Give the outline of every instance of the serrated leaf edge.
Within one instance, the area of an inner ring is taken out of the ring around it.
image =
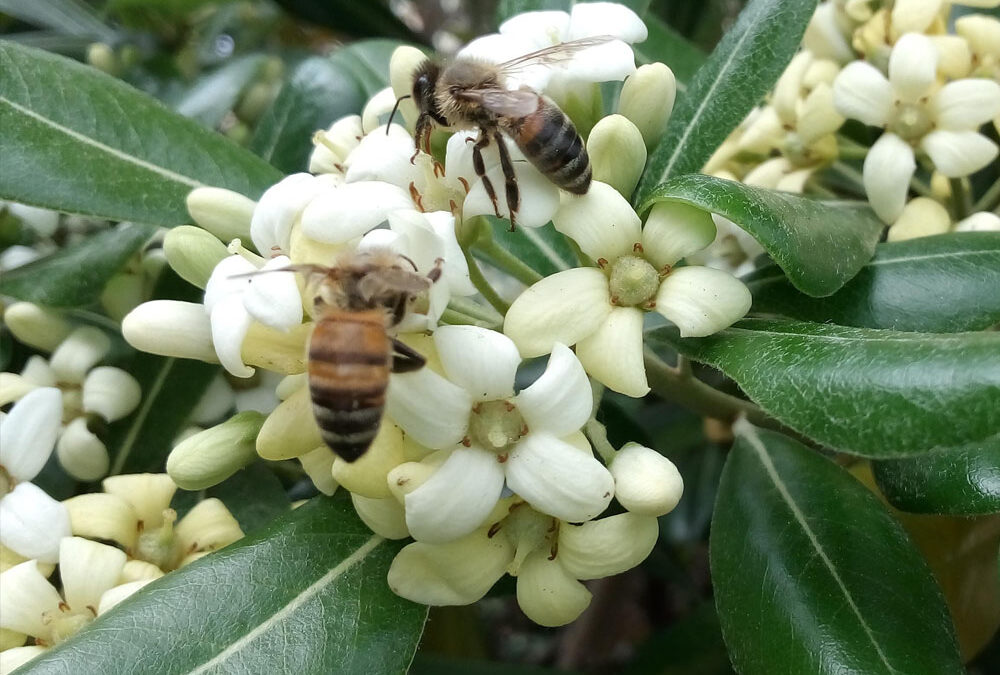
[[[817,537],[810,527],[804,515],[798,507],[776,469],[762,441],[754,428],[745,418],[740,418],[733,426],[734,433],[745,440],[756,455],[783,500],[809,540],[820,560],[828,570],[831,576],[844,595],[845,600],[872,644],[879,658],[890,674],[898,672],[888,661],[849,590],[841,578]]]
[[[282,608],[269,616],[267,620],[258,625],[208,661],[189,671],[190,675],[202,673],[219,666],[238,653],[270,628],[276,625],[316,595],[351,568],[362,561],[378,546],[386,540],[378,535],[373,535],[353,553],[347,557],[316,581],[293,598]]]

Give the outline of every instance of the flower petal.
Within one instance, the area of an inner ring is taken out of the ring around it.
[[[950,82],[942,87],[933,98],[934,111],[939,128],[955,131],[962,130],[977,130],[983,124],[1000,114],[1000,84],[994,81],[982,78],[971,78]]]
[[[651,209],[642,232],[642,244],[645,257],[659,269],[673,265],[683,258],[706,247],[714,241],[717,233],[715,224],[710,213],[698,208],[681,203],[664,201],[658,203]]]
[[[91,370],[84,381],[82,392],[83,407],[85,412],[98,414],[108,422],[114,422],[127,416],[137,407],[141,399],[141,388],[137,380],[125,370],[113,367],[99,367]]]
[[[153,529],[162,523],[163,511],[168,508],[177,488],[168,474],[128,474],[109,477],[102,481],[102,486],[105,492],[127,502],[134,510],[137,517],[144,525],[144,529]]]
[[[558,560],[550,560],[548,552],[536,551],[526,557],[519,569],[517,581],[517,594],[518,604],[527,617],[539,625],[551,627],[561,626],[576,620],[589,605],[592,596],[589,590],[568,572]]]
[[[136,349],[155,354],[200,360],[212,363],[218,360],[212,340],[210,319],[202,304],[168,300],[155,300],[140,304],[122,320],[122,334],[126,341]]]
[[[514,395],[514,380],[521,358],[516,346],[508,337],[498,332],[474,326],[456,326],[443,326],[434,333],[434,341],[445,373],[451,381],[465,389],[475,402],[508,398]]]
[[[656,517],[670,512],[675,508],[683,493],[683,480],[676,466],[667,458],[653,449],[634,443],[627,443],[616,455],[609,468],[615,480],[615,497],[629,512]]]
[[[586,195],[564,195],[561,207],[553,218],[553,224],[558,231],[574,239],[586,255],[595,260],[604,259],[610,261],[632,252],[634,244],[640,242],[640,219],[626,199],[612,187],[594,180]]]
[[[750,308],[752,299],[749,290],[741,281],[725,271],[699,266],[690,266],[674,270],[662,283],[656,298],[656,310],[679,327],[681,337],[701,337],[710,335],[730,325],[745,315]]]
[[[515,172],[520,198],[520,204],[515,216],[517,224],[526,227],[541,227],[550,221],[559,209],[560,201],[559,189],[548,179],[530,164],[515,160]],[[503,192],[504,178],[501,166],[498,164],[486,170],[486,177],[491,183],[497,195],[496,210],[486,190],[483,179],[477,180],[472,186],[464,202],[462,211],[465,218],[480,215],[492,215],[498,212],[501,218],[509,219],[510,215],[506,199]],[[517,153],[512,152],[512,157]]]
[[[396,498],[392,497],[378,499],[366,497],[352,492],[351,497],[354,507],[362,521],[374,532],[380,536],[393,540],[403,539],[410,536],[405,520],[405,509]]]
[[[8,674],[14,671],[46,651],[46,648],[38,645],[32,645],[30,646],[14,647],[0,652],[0,673]]]
[[[597,268],[577,268],[560,272],[543,279],[526,290],[512,304],[505,318],[504,331],[515,343],[524,357],[533,357],[548,353],[556,342],[573,345],[597,329],[612,311],[607,277]]]
[[[936,130],[925,136],[921,143],[921,147],[932,159],[937,170],[947,177],[952,178],[967,176],[986,166],[997,157],[998,147],[992,140],[974,131],[960,131]]]
[[[57,614],[62,599],[57,591],[38,569],[36,560],[29,560],[14,566],[0,575],[0,627],[44,639],[48,637],[51,629],[42,614],[48,613]]]
[[[536,12],[524,12],[515,15],[500,24],[500,34],[523,40],[530,40],[540,48],[558,44],[569,39],[569,13],[558,11],[540,11]]]
[[[935,81],[938,57],[934,44],[924,35],[916,33],[909,33],[904,35],[897,41],[890,54],[888,67],[889,79],[896,97],[908,102],[914,102],[927,95]]]
[[[866,62],[855,61],[845,66],[833,82],[834,103],[837,111],[845,117],[855,119],[872,126],[885,126],[888,121],[893,102],[893,94],[891,85],[878,69]]]
[[[638,15],[626,6],[612,2],[575,3],[571,10],[568,40],[604,35],[610,35],[629,43],[643,42],[649,34],[644,23]]]
[[[592,83],[614,81],[620,81],[636,72],[635,57],[632,48],[623,40],[614,40],[585,49],[577,53],[556,72],[573,82]],[[629,10],[619,5],[612,5],[622,9]],[[574,7],[583,7],[587,5],[581,4]],[[597,3],[585,3],[588,5]]]
[[[506,466],[508,486],[538,511],[571,522],[581,522],[594,518],[606,508],[613,495],[613,479],[610,473],[592,454],[582,453],[576,448],[550,434],[532,432],[523,438],[510,453]]]
[[[429,543],[444,543],[469,534],[481,526],[499,500],[504,481],[504,471],[495,454],[472,446],[467,449],[461,448],[452,452],[444,463],[430,478],[404,497],[407,527],[414,539]]]
[[[907,33],[923,33],[938,15],[941,9],[941,0],[895,0],[892,6],[891,17],[891,25],[894,32],[900,35]]]
[[[955,231],[965,232],[970,231],[1000,231],[1000,218],[997,214],[986,212],[977,212],[958,222],[955,227]]]
[[[0,464],[11,477],[18,481],[30,481],[38,474],[50,457],[59,433],[63,410],[62,394],[59,389],[52,387],[41,387],[30,391],[18,401],[0,423]]]
[[[213,342],[218,360],[228,372],[236,377],[247,378],[253,375],[256,370],[245,365],[242,359],[242,345],[250,326],[252,318],[243,305],[242,298],[238,296],[231,296],[215,304],[210,316]]]
[[[32,483],[19,483],[12,491],[0,499],[0,543],[24,557],[51,563],[58,561],[59,542],[62,538],[70,535],[70,522],[68,512],[64,506]]]
[[[631,307],[615,307],[597,330],[577,344],[576,354],[588,374],[614,391],[633,397],[642,397],[649,391],[642,354],[642,330],[644,315],[641,310]]]
[[[387,394],[387,413],[406,433],[425,446],[435,449],[447,448],[459,442],[466,433],[472,401],[468,392],[426,367],[414,372],[392,375]]]
[[[443,544],[412,543],[403,548],[394,559],[387,576],[388,583],[393,592],[412,601],[434,606],[461,605],[470,604],[482,598],[503,575],[513,556],[513,547],[505,536],[489,536],[487,528],[483,528],[458,540]]]
[[[589,418],[593,408],[593,393],[585,371],[575,354],[565,345],[558,343],[554,345],[545,370],[537,380],[517,395],[514,402],[532,432],[545,432],[560,437],[580,429]]]
[[[162,519],[162,510],[155,515],[156,521],[144,521],[141,527],[135,509],[118,495],[101,493],[89,493],[69,498],[63,503],[69,515],[72,534],[90,539],[97,539],[116,542],[127,549],[134,546],[140,529],[153,529]]]
[[[308,173],[297,173],[286,177],[263,193],[253,213],[250,228],[251,238],[258,252],[265,256],[269,256],[273,250],[288,251],[291,228],[308,203],[326,187],[324,183]]]
[[[213,551],[228,545],[242,538],[243,534],[239,524],[224,504],[217,498],[207,498],[195,505],[175,526],[176,549],[186,555],[192,552]]]
[[[355,461],[348,462],[339,457],[333,461],[332,478],[350,492],[370,498],[387,498],[391,496],[386,477],[391,470],[406,460],[403,434],[399,427],[387,420],[383,420],[376,435],[367,451]]]
[[[347,183],[336,189],[328,191],[312,200],[302,213],[300,224],[304,234],[318,241],[328,243],[342,243],[364,234],[386,220],[389,213],[398,209],[415,209],[414,205],[408,193],[396,185],[378,181],[364,181],[353,183]]]
[[[295,275],[289,272],[260,274],[251,278],[250,283],[243,296],[243,304],[250,316],[265,325],[280,329],[285,329],[300,324],[303,318],[302,299]],[[287,256],[278,256],[268,261],[262,268],[262,272],[279,271],[287,267],[292,263]]]
[[[79,537],[65,537],[60,544],[59,564],[64,596],[67,603],[76,613],[90,608],[96,613],[102,595],[117,584],[127,559],[125,553],[117,548]]]
[[[413,137],[402,127],[397,124],[391,124],[386,132],[384,125],[373,130],[364,137],[359,145],[349,156],[349,166],[346,173],[346,182],[350,183],[364,181],[381,181],[399,186],[407,186],[412,182],[419,184],[423,179],[423,172],[419,165],[409,162],[414,150]]]
[[[623,513],[617,515],[588,522],[578,526],[562,524],[559,531],[557,559],[572,577],[583,580],[601,578],[625,572],[641,563],[653,549],[660,531],[655,516]]]
[[[913,151],[908,144],[892,133],[885,133],[871,146],[863,166],[863,177],[866,193],[873,209],[882,220],[888,223],[894,222],[900,214],[905,203],[910,181],[916,167]]]
[[[233,295],[242,295],[247,289],[252,281],[250,275],[256,272],[258,268],[242,256],[233,254],[222,259],[213,269],[205,288],[204,303],[206,312],[210,314],[216,305]]]
[[[60,382],[77,384],[82,383],[88,371],[105,357],[111,346],[110,339],[104,331],[91,326],[82,326],[75,329],[60,345],[49,359],[49,365]]]

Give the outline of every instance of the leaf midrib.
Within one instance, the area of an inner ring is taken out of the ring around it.
[[[833,342],[862,342],[871,344],[880,343],[892,344],[910,342],[922,344],[960,341],[969,339],[969,333],[959,333],[945,334],[893,332],[893,336],[868,337],[864,336],[846,336],[790,331],[784,331],[735,327],[730,327],[715,335],[739,333],[748,333],[754,336],[783,336],[808,338],[812,340],[825,340]],[[989,340],[989,338],[980,338],[982,334],[974,332],[970,334],[983,340]],[[884,330],[882,329],[855,329],[859,330]]]

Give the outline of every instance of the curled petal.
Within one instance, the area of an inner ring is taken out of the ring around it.
[[[916,33],[908,33],[898,40],[890,55],[888,70],[890,83],[896,96],[905,101],[914,102],[927,95],[935,81],[938,57],[934,44],[924,35]]]
[[[63,585],[63,593],[66,601],[74,611],[81,611],[88,607],[96,610],[104,593],[117,584],[127,559],[125,553],[117,548],[79,537],[65,537],[60,544],[60,575]]]
[[[863,166],[863,177],[866,193],[873,209],[882,220],[891,224],[899,217],[905,203],[910,181],[916,167],[913,151],[910,146],[893,133],[885,133],[871,146]]]
[[[996,158],[998,153],[998,146],[988,138],[974,131],[959,131],[937,130],[924,137],[921,146],[934,162],[936,169],[950,179],[969,175],[986,166]]]
[[[334,190],[330,190],[312,200],[304,210],[301,217],[301,227],[304,234],[320,242],[331,243],[342,243],[366,233],[386,220],[389,213],[398,209],[413,209],[414,205],[409,195],[401,188],[395,185],[378,181],[365,181],[353,183],[347,183]]]
[[[594,180],[586,195],[564,195],[562,205],[553,218],[553,224],[558,231],[572,238],[588,256],[595,260],[604,259],[610,261],[632,252],[633,245],[640,242],[640,219],[626,199],[609,185]]]
[[[64,506],[32,483],[19,483],[13,490],[0,499],[0,543],[22,556],[44,562],[57,562],[59,553],[59,542],[62,538],[70,535],[70,522],[68,512]]]
[[[132,412],[138,405],[141,399],[141,388],[137,380],[130,374],[122,369],[111,367],[98,367],[89,372],[83,386],[83,405],[86,412],[96,413],[110,423],[123,418]]]
[[[362,112],[362,128],[370,130],[374,133],[378,132],[379,117],[388,115],[395,105],[396,96],[391,87],[387,87],[374,94],[365,106]]]
[[[481,526],[499,500],[504,481],[504,471],[495,454],[472,446],[467,449],[461,448],[452,452],[443,465],[420,486],[405,496],[404,501],[407,528],[416,540],[431,543],[444,543],[469,534]]]
[[[318,491],[328,496],[335,493],[338,485],[332,474],[332,470],[337,456],[329,448],[324,445],[298,457],[303,469],[309,477]]]
[[[515,343],[524,357],[533,357],[548,353],[556,342],[572,345],[594,332],[612,311],[607,277],[599,270],[591,268],[577,268],[557,273],[538,282],[529,288],[514,301],[505,317],[504,331]]]
[[[252,319],[244,306],[241,297],[231,296],[215,304],[210,316],[213,342],[219,361],[228,372],[237,377],[246,378],[253,375],[254,369],[245,365],[242,359],[242,345],[250,326]]]
[[[583,367],[573,352],[565,344],[554,344],[545,372],[531,385],[520,392],[514,400],[530,430],[537,432],[545,432],[560,437],[579,430],[589,418],[593,407],[593,392]]]
[[[204,299],[205,311],[210,314],[216,305],[228,298],[235,295],[242,295],[250,285],[252,277],[247,276],[257,271],[257,267],[240,255],[230,255],[223,259],[215,266],[206,285]]]
[[[656,301],[656,311],[674,323],[679,329],[682,337],[701,337],[710,335],[730,325],[744,316],[751,306],[751,294],[743,283],[725,271],[699,266],[690,266],[674,270],[661,284]]]
[[[248,313],[256,320],[273,328],[286,329],[301,323],[303,315],[302,300],[294,274],[288,272],[280,273],[276,272],[257,275],[251,278],[250,283],[243,297],[243,303]],[[261,270],[266,272],[281,271],[292,263],[287,256],[278,256],[268,261]]]
[[[392,562],[387,579],[390,588],[398,595],[412,601],[433,606],[464,605],[478,601],[502,577],[513,556],[513,547],[504,535],[490,537],[485,527],[458,540],[443,544],[414,543],[404,547]]]
[[[496,400],[513,396],[514,379],[521,359],[516,346],[508,337],[495,331],[473,326],[443,326],[434,333],[435,344],[444,370],[449,379],[465,389],[474,400]]]
[[[45,613],[58,613],[62,599],[57,591],[38,569],[37,560],[29,560],[12,567],[0,575],[0,628],[17,631],[34,637],[47,638],[50,632],[50,627],[43,617]]]
[[[582,453],[576,448],[550,434],[542,433],[529,433],[511,451],[506,468],[508,486],[538,511],[571,522],[581,522],[594,518],[606,508],[613,495],[613,479],[607,469],[589,453]]]
[[[621,573],[635,567],[647,557],[655,545],[659,532],[656,516],[623,513],[617,515],[588,522],[578,526],[562,524],[559,531],[557,559],[574,578],[584,580],[601,578]]]
[[[439,449],[453,446],[461,440],[467,431],[472,400],[468,392],[426,367],[415,372],[392,375],[387,395],[387,413],[408,434],[420,443],[430,448]]]
[[[642,339],[643,311],[632,307],[615,307],[597,330],[578,343],[576,353],[587,373],[614,391],[633,397],[640,397],[649,392],[643,359]]]
[[[681,259],[708,246],[716,238],[716,227],[711,214],[698,208],[680,203],[663,201],[658,203],[651,209],[642,232],[642,243],[645,256],[658,268],[673,265]]]
[[[835,79],[833,85],[834,103],[838,112],[845,117],[855,119],[873,126],[885,126],[888,121],[893,102],[893,94],[891,85],[878,69],[866,62],[856,61],[847,65]]]
[[[517,598],[519,607],[531,620],[540,625],[552,627],[565,625],[575,620],[589,605],[592,596],[589,590],[567,571],[558,560],[550,560],[548,551],[535,551],[524,560],[519,569],[517,584]]]
[[[288,176],[264,192],[254,210],[250,226],[251,238],[258,252],[267,257],[273,250],[288,251],[291,228],[308,203],[324,189],[324,183],[308,173],[298,173]]]
[[[445,264],[444,271],[444,278],[453,294],[462,296],[473,295],[476,290],[470,279],[468,264],[458,243],[455,231],[455,216],[447,211],[437,211],[425,214],[426,220],[443,244]]]
[[[933,98],[934,111],[940,128],[954,131],[963,130],[976,130],[982,125],[1000,114],[1000,83],[982,78],[955,80],[945,85]]]
[[[11,477],[18,481],[30,481],[39,473],[51,455],[60,427],[63,410],[63,399],[60,390],[54,387],[42,387],[30,391],[18,401],[0,423],[0,464]]]

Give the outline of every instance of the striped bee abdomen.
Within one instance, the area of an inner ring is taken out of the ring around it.
[[[570,119],[553,102],[540,97],[538,110],[519,120],[511,135],[525,156],[538,170],[559,187],[575,194],[585,194],[589,189],[592,177],[590,162],[582,139]]]
[[[391,364],[391,344],[386,332],[384,311],[334,312],[316,322],[309,345],[308,378],[314,414],[324,442],[342,458],[350,462],[356,460],[366,451],[378,432],[384,406]]]

